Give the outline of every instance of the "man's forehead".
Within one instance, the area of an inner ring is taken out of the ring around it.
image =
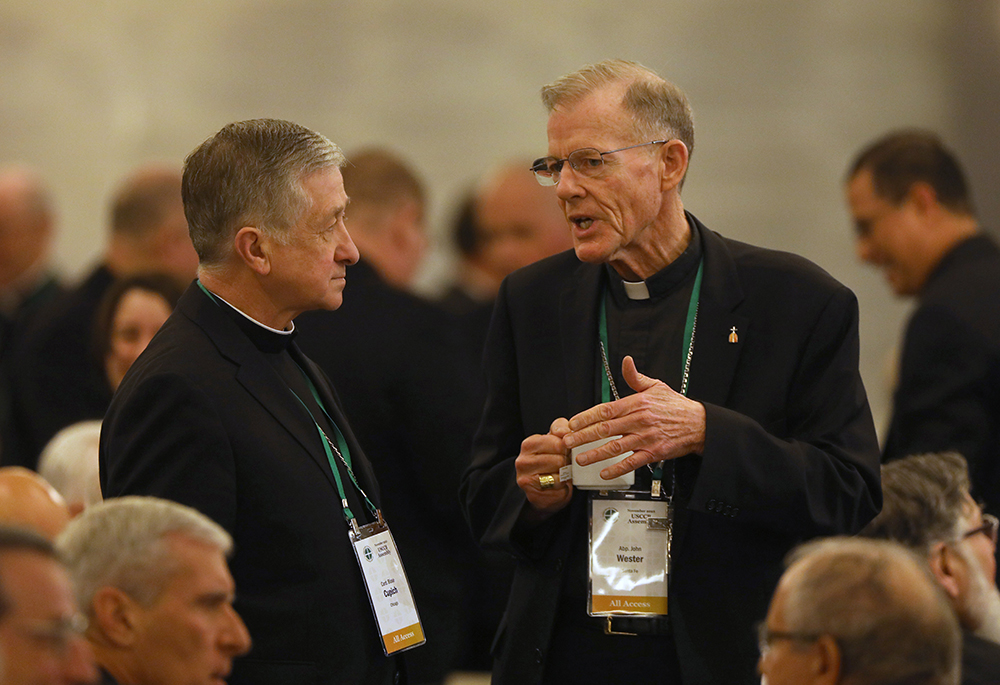
[[[623,90],[608,86],[592,92],[556,107],[549,116],[547,131],[550,145],[565,137],[582,138],[593,137],[598,138],[623,135],[631,121],[624,109],[622,102]]]
[[[49,556],[33,550],[12,550],[0,554],[0,576],[5,594],[11,601],[14,610],[59,615],[72,610],[72,593],[68,573],[59,562]]]

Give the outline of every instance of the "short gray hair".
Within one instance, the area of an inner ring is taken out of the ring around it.
[[[181,535],[217,548],[227,556],[232,549],[232,538],[223,528],[193,508],[159,498],[140,496],[129,496],[111,499],[88,508],[71,522],[57,540],[57,547],[71,573],[79,605],[89,613],[94,595],[101,587],[112,586],[124,592],[145,607],[155,602],[178,568],[170,556],[169,535]]]
[[[788,631],[832,636],[840,648],[842,681],[858,685],[957,685],[959,677],[961,638],[955,613],[921,561],[905,547],[891,541],[848,538],[829,538],[801,546],[791,554],[788,566],[798,568],[786,589],[784,618]]]
[[[955,543],[960,537],[968,517],[970,482],[967,463],[956,451],[916,455],[893,461],[883,466],[881,470],[883,497],[882,511],[859,533],[866,537],[894,540],[926,557],[937,543]]]
[[[618,59],[613,59],[586,66],[543,87],[541,91],[542,101],[550,113],[559,106],[571,104],[599,89],[617,83],[628,84],[621,104],[632,117],[636,133],[642,137],[651,139],[663,137],[680,139],[687,148],[690,156],[694,152],[694,127],[692,110],[687,97],[682,90],[639,63]]]
[[[103,501],[99,475],[99,441],[102,422],[98,419],[78,422],[62,429],[47,443],[39,458],[37,472],[55,488],[70,505],[81,504],[85,507]]]
[[[231,123],[206,140],[187,157],[183,173],[182,195],[191,238],[202,265],[218,265],[227,257],[232,238],[240,227],[251,225],[277,240],[283,240],[289,228],[308,208],[308,198],[300,182],[311,173],[333,167],[342,167],[346,159],[340,149],[325,136],[292,122],[272,119],[258,119]]]

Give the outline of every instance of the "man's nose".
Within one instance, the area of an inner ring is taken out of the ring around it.
[[[229,620],[228,624],[221,634],[220,641],[223,651],[233,656],[239,656],[248,653],[252,645],[252,640],[247,628],[236,610],[230,607],[229,610]]]
[[[586,192],[579,183],[580,179],[579,174],[573,169],[568,161],[563,163],[562,169],[559,174],[559,181],[556,186],[556,193],[558,198],[564,201],[572,198],[581,196]]]

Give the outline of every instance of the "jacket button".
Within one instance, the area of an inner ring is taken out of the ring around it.
[[[724,514],[726,515],[730,515],[732,510],[732,509],[731,505],[726,505],[725,508]]]
[[[542,650],[536,647],[535,652],[536,662],[541,665],[543,661],[543,657]]]
[[[556,559],[554,563],[554,567],[556,571],[561,571],[563,566],[563,561],[561,558],[557,559]]]
[[[738,507],[734,507],[731,515],[734,519],[735,518],[739,511],[739,509]]]
[[[707,507],[708,511],[713,511],[715,510],[716,500],[712,499],[707,503]]]

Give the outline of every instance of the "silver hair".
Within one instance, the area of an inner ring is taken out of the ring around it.
[[[676,138],[686,145],[690,157],[694,148],[694,127],[692,110],[687,97],[682,90],[639,63],[618,59],[612,59],[583,67],[575,72],[565,75],[541,89],[542,102],[550,113],[560,106],[572,104],[590,93],[613,84],[624,83],[626,87],[622,102],[625,111],[630,114],[636,134],[643,138]]]
[[[169,539],[170,535],[181,535],[217,548],[226,556],[232,551],[232,538],[223,528],[193,508],[159,498],[140,496],[130,496],[111,499],[88,508],[71,522],[58,538],[56,545],[71,574],[79,605],[89,613],[94,595],[102,587],[110,586],[120,589],[145,607],[154,603],[177,570],[177,565],[171,557]]]
[[[920,559],[908,549],[891,541],[841,537],[827,539],[805,544],[790,555],[790,568],[797,567],[786,585],[784,619],[788,631],[832,636],[840,649],[842,681],[858,685],[956,685],[959,681],[961,636],[954,611]]]
[[[280,243],[286,241],[288,230],[309,207],[309,199],[302,186],[302,180],[313,172],[344,166],[345,158],[341,150],[325,136],[292,122],[272,119],[258,119],[231,123],[206,140],[186,158],[181,192],[192,241],[202,266],[219,266],[230,254],[232,238],[241,226],[254,226]]]
[[[38,473],[55,488],[71,506],[78,503],[86,507],[102,501],[99,473],[98,452],[101,424],[101,420],[91,420],[75,423],[61,430],[50,440],[39,457]]]

